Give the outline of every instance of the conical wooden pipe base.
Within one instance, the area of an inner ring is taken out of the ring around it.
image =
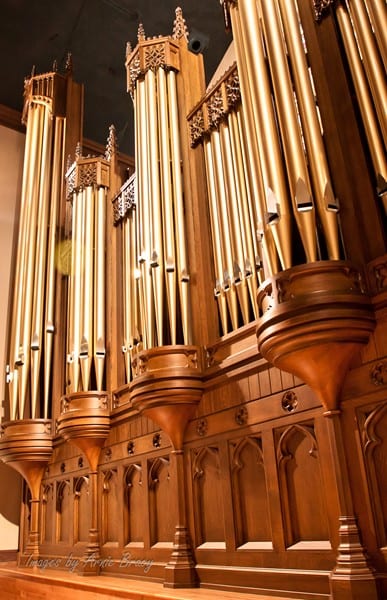
[[[194,346],[166,346],[141,352],[133,361],[134,379],[131,385],[130,394],[132,405],[144,414],[151,418],[169,437],[175,450],[182,449],[184,434],[187,424],[194,415],[203,393],[202,372],[202,357],[200,349]]]
[[[298,376],[309,385],[319,397],[326,410],[333,410],[337,408],[339,395],[347,372],[361,347],[367,343],[375,324],[371,302],[365,292],[360,275],[352,265],[343,261],[322,261],[292,268],[278,274],[263,283],[258,292],[258,302],[260,317],[257,329],[258,348],[264,358],[279,368]]]

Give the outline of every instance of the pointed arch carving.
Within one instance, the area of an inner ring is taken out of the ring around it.
[[[88,536],[91,523],[90,518],[91,513],[90,509],[89,494],[89,476],[84,475],[74,479],[74,524],[74,529],[73,534],[75,543],[88,541]]]
[[[312,422],[303,424],[293,424],[278,434],[277,455],[279,474],[280,494],[284,521],[286,546],[291,546],[301,542],[325,541],[329,540],[328,524],[323,482],[320,466],[317,440]]]
[[[256,436],[247,436],[230,443],[231,461],[231,472],[233,500],[237,546],[247,548],[262,543],[267,547],[271,546],[272,539],[268,496],[265,471],[262,442],[261,438]]]
[[[42,494],[41,509],[41,543],[51,543],[55,540],[53,538],[54,530],[54,510],[55,506],[54,499],[54,487],[53,483],[48,483],[43,486]]]
[[[193,497],[195,525],[195,541],[197,546],[210,543],[225,544],[224,517],[224,505],[220,461],[220,452],[218,446],[205,446],[200,448],[196,448],[192,450],[192,463]]]
[[[143,486],[143,469],[141,463],[132,463],[125,469],[124,476],[124,504],[123,508],[124,518],[124,545],[133,544],[144,546],[145,529],[144,529],[147,518],[145,511],[145,501],[146,487]]]
[[[103,544],[116,545],[118,546],[119,540],[119,531],[120,527],[118,517],[120,513],[119,502],[120,495],[119,492],[119,485],[117,468],[113,468],[103,472],[102,489],[101,523],[101,535]]]
[[[387,462],[385,457],[387,456],[387,403],[383,402],[367,413],[363,413],[362,418],[359,419],[361,429],[364,459],[366,471],[370,489],[370,498],[374,508],[373,512],[375,520],[375,529],[379,547],[387,547]]]
[[[155,458],[148,463],[148,479],[149,501],[150,533],[151,544],[154,545],[160,543],[172,543],[173,539],[175,523],[176,507],[174,503],[175,493],[174,495],[173,484],[170,477],[170,462],[168,457],[164,456]]]
[[[69,479],[58,481],[56,491],[56,532],[55,536],[58,543],[63,542],[71,543],[71,529],[70,525],[72,509],[71,487]]]

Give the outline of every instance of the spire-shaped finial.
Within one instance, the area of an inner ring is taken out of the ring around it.
[[[145,32],[144,27],[142,23],[139,23],[138,30],[138,35],[137,33],[138,41],[138,42],[146,40],[145,39]]]
[[[109,136],[108,136],[106,149],[105,156],[106,160],[111,160],[113,156],[117,153],[117,139],[115,126],[112,123],[109,128]]]
[[[56,59],[54,59],[52,67],[52,72],[57,72],[58,70],[58,64]]]
[[[33,65],[31,71],[30,78],[33,78],[36,74],[36,67],[37,66]]]
[[[68,52],[66,60],[65,69],[66,74],[67,74],[71,75],[73,71],[73,63],[72,56],[71,52]]]
[[[126,47],[126,59],[132,52],[132,46],[130,42],[127,42]]]
[[[82,148],[81,143],[79,140],[76,146],[75,154],[75,158],[79,158],[82,157]]]
[[[177,7],[175,12],[176,16],[174,23],[173,33],[172,38],[178,40],[184,38],[188,43],[189,34],[183,14],[181,7]]]
[[[66,167],[66,172],[68,171],[71,166],[72,162],[70,153],[69,155],[68,153]]]

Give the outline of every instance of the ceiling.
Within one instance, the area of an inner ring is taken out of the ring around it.
[[[1,70],[0,103],[21,111],[24,77],[30,74],[34,64],[38,73],[50,72],[54,60],[57,60],[59,71],[63,70],[68,51],[72,52],[74,79],[85,84],[85,105],[84,136],[97,142],[105,143],[111,122],[116,127],[120,151],[133,154],[133,115],[130,96],[126,92],[125,53],[127,41],[136,46],[138,24],[143,23],[147,36],[172,34],[176,7],[181,6],[191,36],[202,41],[207,83],[211,77],[231,40],[229,35],[225,33],[223,15],[219,0],[1,0],[0,13],[0,53],[2,65]]]

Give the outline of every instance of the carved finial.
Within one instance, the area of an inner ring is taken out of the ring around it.
[[[58,64],[56,58],[53,62],[52,68],[52,72],[57,72],[58,70]]]
[[[68,52],[66,60],[65,69],[66,74],[67,74],[71,75],[73,71],[73,63],[72,56],[71,52]]]
[[[144,27],[142,23],[140,23],[138,27],[138,32],[137,36],[138,38],[138,42],[146,40],[145,39],[145,32]]]
[[[68,171],[72,163],[71,157],[70,153],[67,158],[66,168],[66,172]]]
[[[115,126],[112,124],[109,128],[109,136],[108,136],[106,149],[105,156],[106,160],[111,160],[113,156],[117,153],[117,139]]]
[[[33,65],[31,71],[30,78],[34,77],[36,73],[36,67],[37,66]]]
[[[79,140],[76,146],[75,154],[75,158],[79,158],[82,157],[82,148],[81,143]]]
[[[127,42],[126,47],[126,59],[132,52],[132,46],[130,42]]]
[[[181,7],[177,7],[175,12],[176,16],[174,23],[173,33],[172,37],[177,40],[184,38],[188,43],[189,34],[183,14]]]

